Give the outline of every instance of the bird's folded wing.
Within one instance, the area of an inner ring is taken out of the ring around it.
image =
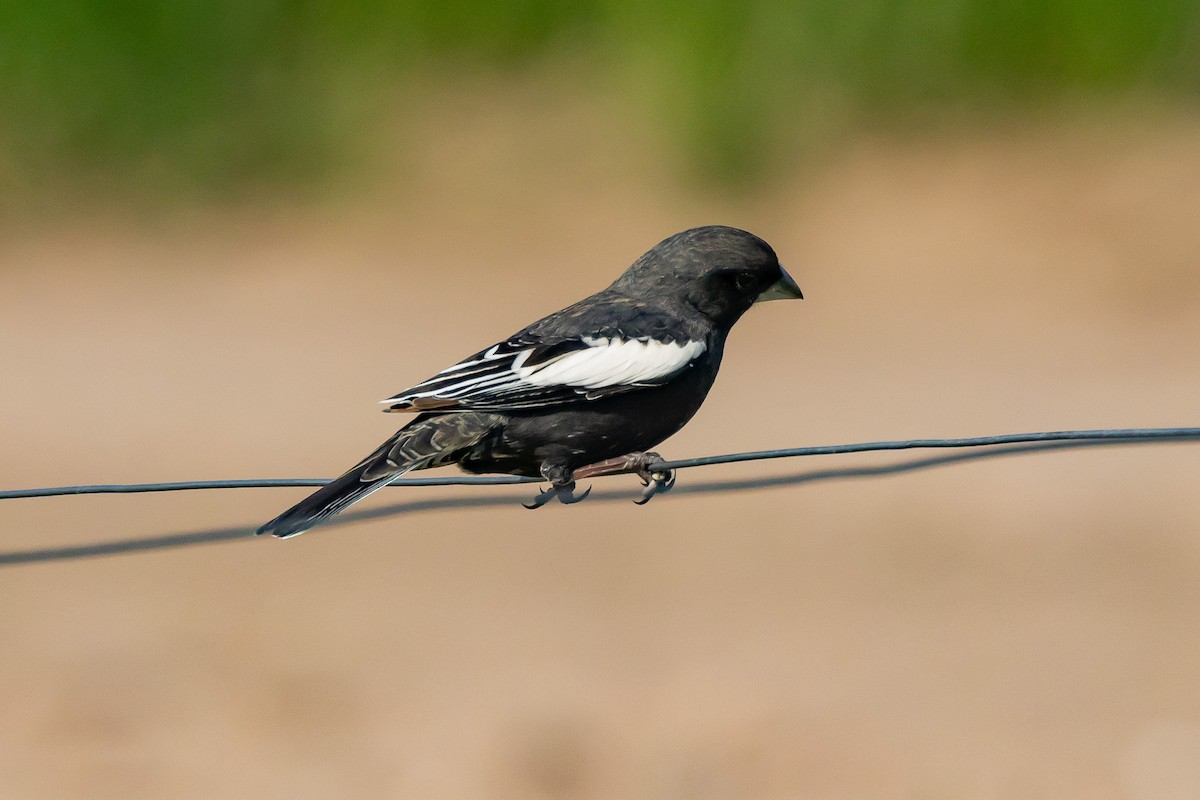
[[[387,411],[476,410],[525,410],[593,400],[619,393],[666,384],[683,372],[707,349],[703,340],[666,341],[647,336],[635,337],[588,335],[552,339],[518,335],[448,368],[429,379],[382,402],[388,406]]]

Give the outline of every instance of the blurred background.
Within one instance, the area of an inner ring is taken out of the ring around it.
[[[0,487],[338,474],[395,429],[374,402],[607,283],[654,242],[687,227],[718,222],[748,228],[772,243],[808,298],[754,309],[732,336],[721,378],[697,419],[659,450],[672,457],[811,444],[1073,428],[1196,425],[1200,393],[1200,5],[1194,0],[944,0],[619,2],[266,3],[66,0],[0,5]],[[637,509],[635,478],[602,480],[621,500],[524,511],[531,486],[494,490],[500,504],[408,512],[304,535],[3,569],[0,580],[0,796],[18,798],[605,798],[1188,798],[1200,796],[1200,448],[1180,444],[1079,450],[986,460],[884,478],[810,482],[784,489],[667,496]],[[302,496],[301,489],[3,501],[0,517],[4,551],[260,524]],[[680,484],[891,462],[881,456],[707,468],[681,474]],[[481,496],[479,489],[391,489],[369,506]]]

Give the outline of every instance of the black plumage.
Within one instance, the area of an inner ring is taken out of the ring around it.
[[[722,226],[707,226],[675,234],[648,251],[609,287],[543,319],[384,402],[388,411],[417,412],[417,417],[349,471],[258,530],[281,537],[299,534],[409,471],[455,463],[471,473],[503,473],[546,478],[552,485],[531,507],[539,506],[553,497],[570,504],[584,498],[573,494],[575,478],[631,469],[639,472],[649,487],[644,499],[672,484],[672,476],[646,470],[654,459],[645,452],[678,431],[698,410],[715,380],[729,330],[751,305],[761,300],[803,297],[769,245],[749,232]]]

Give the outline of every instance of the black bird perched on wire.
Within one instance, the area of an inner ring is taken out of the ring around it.
[[[501,473],[544,478],[551,483],[528,507],[537,508],[554,498],[564,503],[578,502],[588,495],[573,493],[577,478],[634,470],[647,486],[640,503],[673,486],[673,474],[650,469],[660,458],[649,450],[682,428],[698,410],[716,378],[727,335],[736,321],[757,301],[803,297],[767,242],[743,230],[709,225],[670,236],[639,258],[609,287],[543,319],[383,402],[387,411],[417,412],[418,416],[349,471],[257,530],[285,538],[309,529],[409,471],[455,463],[470,473]]]

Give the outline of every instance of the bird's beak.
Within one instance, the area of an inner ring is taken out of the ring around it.
[[[793,278],[789,275],[785,269],[780,266],[781,278],[762,292],[760,294],[755,302],[762,302],[780,299],[803,299],[803,294]]]

